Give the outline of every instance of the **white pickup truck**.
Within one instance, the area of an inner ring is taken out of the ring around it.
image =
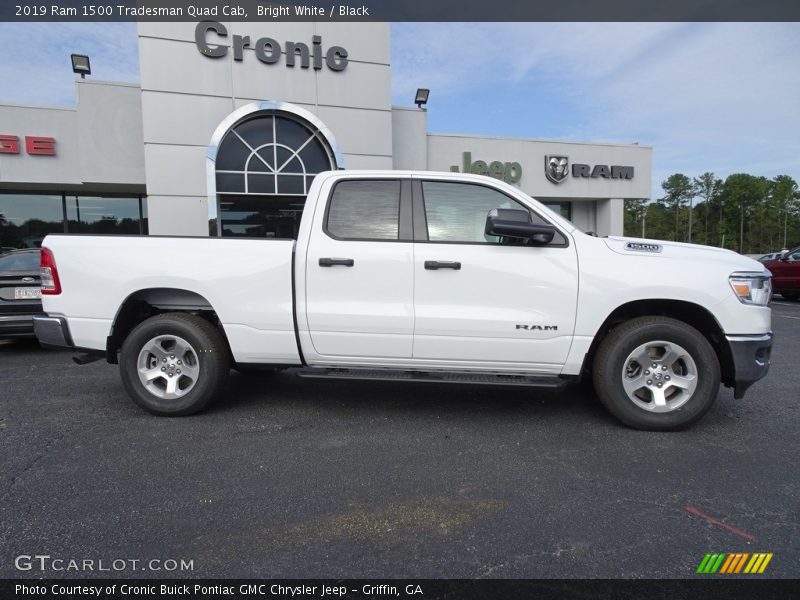
[[[42,247],[42,289],[45,314],[35,318],[35,331],[44,346],[72,347],[119,364],[123,385],[136,404],[157,415],[189,415],[223,393],[229,369],[298,367],[299,376],[556,387],[589,375],[603,404],[627,426],[653,430],[676,429],[695,422],[711,407],[721,383],[733,387],[736,399],[768,372],[771,347],[770,273],[760,263],[729,251],[687,244],[587,235],[512,185],[477,175],[387,171],[340,171],[318,174],[308,194],[296,239],[66,236],[48,235]]]

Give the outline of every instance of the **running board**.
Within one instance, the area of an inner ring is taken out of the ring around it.
[[[519,386],[543,388],[554,390],[558,390],[567,385],[567,381],[555,376],[541,376],[488,373],[477,373],[442,371],[432,371],[389,369],[355,369],[333,368],[307,368],[297,372],[298,377],[306,379],[323,379],[399,381],[430,383],[465,384],[499,386]]]

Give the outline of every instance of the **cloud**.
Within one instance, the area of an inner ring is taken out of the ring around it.
[[[690,175],[710,169],[722,176],[739,170],[772,176],[786,172],[800,179],[800,121],[796,108],[800,100],[800,25],[793,23],[564,23],[474,24],[400,24],[393,26],[393,97],[402,104],[420,81],[432,88],[432,102],[439,98],[452,107],[456,98],[468,99],[490,87],[494,104],[514,104],[519,137],[540,137],[535,128],[542,125],[536,96],[558,99],[563,125],[559,138],[630,142],[654,145],[654,191],[658,195],[660,182],[670,172],[683,171]],[[508,95],[521,93],[530,98],[528,114],[520,114],[520,103]],[[474,126],[474,120],[465,113],[462,132]],[[435,111],[431,111],[431,129],[437,129]]]
[[[70,53],[81,53],[90,55],[92,71],[91,79],[130,82],[139,82],[136,23],[48,23],[0,23],[0,36],[6,49],[17,49],[13,52],[8,52],[0,63],[0,79],[5,83],[0,90],[0,102],[61,106],[74,106],[75,102],[74,75],[71,70]]]

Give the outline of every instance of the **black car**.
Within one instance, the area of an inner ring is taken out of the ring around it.
[[[29,250],[19,250],[0,254],[0,337],[33,336],[33,315],[41,313],[42,309],[39,264],[40,266],[40,249],[31,249]]]

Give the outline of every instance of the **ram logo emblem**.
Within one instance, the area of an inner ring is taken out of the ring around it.
[[[563,182],[567,177],[569,166],[569,159],[567,156],[559,155],[545,155],[545,176],[552,182],[558,184]]]
[[[532,324],[534,325],[524,324],[516,324],[516,330],[537,331],[558,331],[558,326],[554,325],[540,325]]]

